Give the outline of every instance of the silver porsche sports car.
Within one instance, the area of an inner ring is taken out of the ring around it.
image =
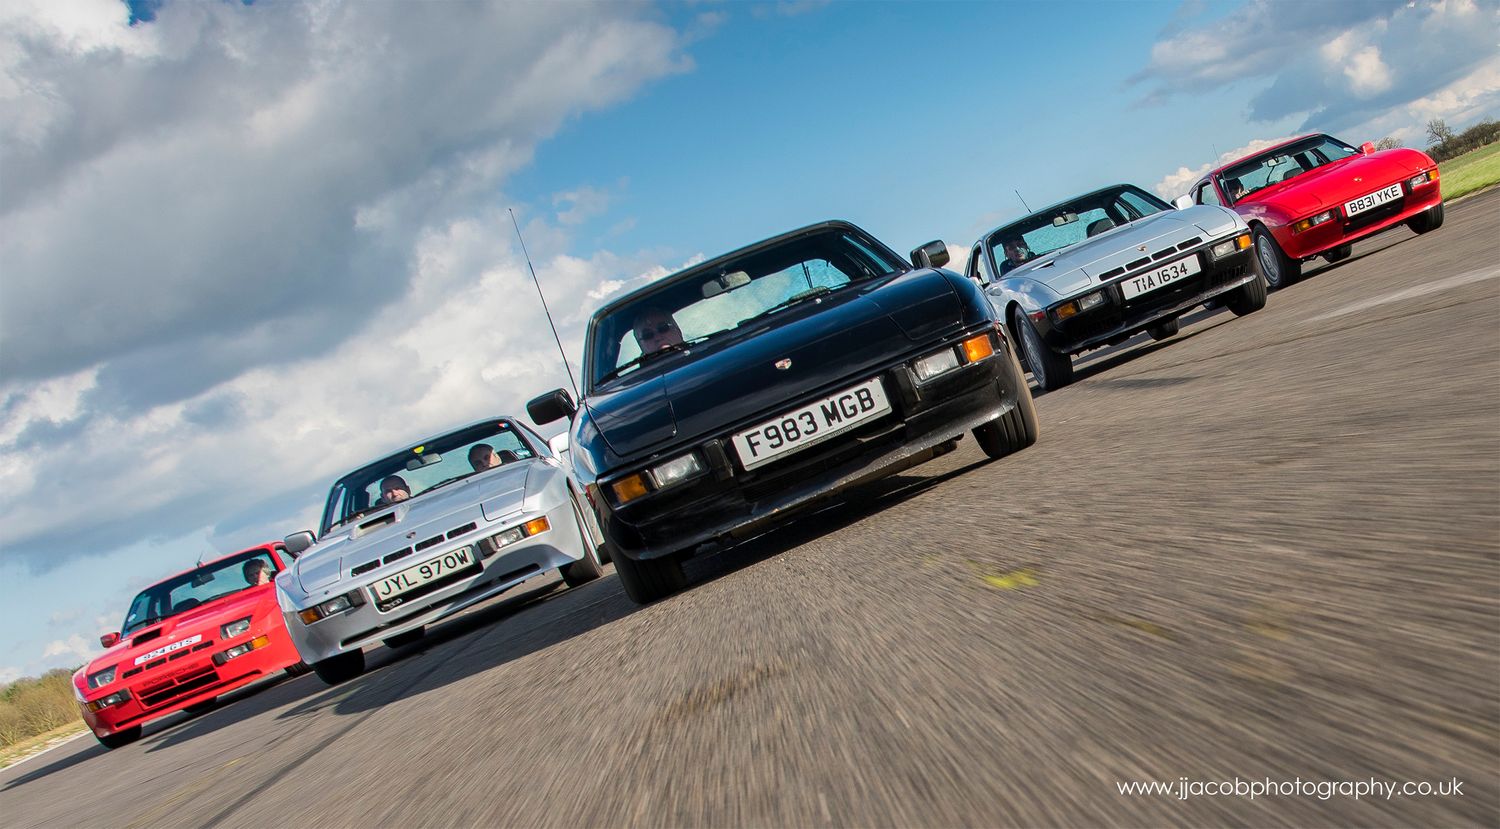
[[[1073,381],[1072,355],[1097,347],[1117,344],[1144,330],[1157,340],[1177,334],[1179,316],[1209,301],[1218,301],[1240,316],[1264,307],[1267,287],[1253,256],[1251,231],[1236,213],[1220,206],[1199,205],[1177,210],[1157,197],[1129,184],[1118,184],[1047,207],[984,234],[970,252],[965,274],[979,283],[1011,329],[1022,356],[1038,385],[1048,391]]]
[[[570,587],[598,578],[602,564],[594,528],[583,518],[570,479],[545,440],[512,418],[496,417],[418,442],[340,477],[328,495],[319,533],[304,531],[288,536],[284,543],[296,562],[276,578],[277,598],[299,655],[330,685],[349,679],[364,671],[363,646],[379,641],[396,648],[420,639],[426,626],[555,568]]]

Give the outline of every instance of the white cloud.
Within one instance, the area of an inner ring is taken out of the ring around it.
[[[93,655],[101,650],[97,643],[90,643],[80,635],[74,634],[64,639],[50,641],[43,649],[43,659],[60,659],[73,660],[74,664],[80,664],[90,659]]]
[[[397,4],[166,4],[154,23],[126,27],[123,5],[108,2],[9,4],[0,15],[0,261],[6,262],[0,337],[0,550],[37,568],[132,543],[196,536],[225,553],[306,525],[330,476],[425,433],[500,410],[518,413],[526,398],[567,381],[498,194],[504,182],[568,116],[623,100],[656,78],[688,68],[677,34],[639,6],[445,4],[415,15]],[[621,290],[665,269],[663,252],[568,254],[570,228],[608,210],[623,181],[611,187],[584,183],[559,196],[557,221],[531,220],[523,226],[565,344],[574,351],[588,313],[612,286]]]

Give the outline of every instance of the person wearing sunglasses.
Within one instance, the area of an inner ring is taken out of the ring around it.
[[[681,331],[671,315],[658,309],[647,309],[638,316],[633,327],[633,331],[642,354],[650,353],[674,346],[682,345],[684,341]]]

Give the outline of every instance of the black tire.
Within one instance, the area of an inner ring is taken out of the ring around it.
[[[1074,375],[1071,359],[1068,355],[1059,353],[1045,344],[1023,312],[1017,307],[1011,313],[1012,329],[1017,346],[1039,388],[1045,391],[1051,391],[1067,385],[1073,381]]]
[[[298,677],[306,674],[311,671],[311,667],[306,662],[300,661],[286,667],[285,672],[288,677]]]
[[[1407,224],[1410,229],[1419,234],[1427,233],[1442,226],[1444,219],[1444,205],[1440,204],[1408,220]]]
[[[1323,257],[1327,263],[1331,264],[1339,262],[1349,258],[1352,254],[1352,244],[1347,244],[1323,253]]]
[[[681,590],[687,584],[680,557],[675,555],[646,560],[635,560],[611,550],[611,558],[626,595],[637,604],[648,604],[666,597]]]
[[[1266,305],[1268,288],[1266,281],[1262,274],[1257,273],[1255,279],[1230,291],[1220,295],[1224,298],[1224,305],[1237,316],[1244,316],[1259,310]]]
[[[420,626],[411,630],[383,639],[382,644],[386,647],[394,650],[417,643],[425,637],[425,626]]]
[[[997,460],[1034,444],[1039,434],[1038,419],[1033,399],[1013,350],[1009,357],[1018,386],[1018,398],[1016,406],[998,419],[973,430],[974,439],[990,459]]]
[[[139,725],[124,729],[113,734],[105,736],[95,735],[97,740],[105,749],[110,750],[122,747],[139,739],[143,730]]]
[[[597,579],[602,575],[602,567],[583,516],[575,505],[573,511],[585,554],[581,560],[559,567],[560,575],[567,586],[575,587]]]
[[[1180,325],[1179,318],[1173,318],[1153,325],[1148,328],[1147,332],[1152,339],[1156,341],[1164,340],[1176,335],[1180,329]]]
[[[1257,226],[1254,232],[1254,240],[1255,254],[1261,266],[1261,271],[1269,290],[1278,290],[1296,282],[1301,277],[1301,263],[1286,256],[1272,235],[1263,227]]]
[[[312,668],[321,680],[330,686],[337,685],[355,678],[364,672],[365,662],[362,651],[356,650],[343,653],[318,662],[312,663]]]

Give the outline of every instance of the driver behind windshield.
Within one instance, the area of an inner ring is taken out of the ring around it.
[[[407,500],[411,497],[410,487],[400,475],[390,475],[381,481],[381,496],[376,505],[387,505]]]
[[[683,344],[684,340],[679,327],[671,315],[659,309],[649,308],[640,312],[633,325],[634,335],[643,355],[661,350],[666,348]]]
[[[1031,259],[1033,255],[1020,238],[1013,238],[1005,241],[1003,245],[1005,258],[1000,265],[1000,273],[1004,274]]]
[[[272,569],[269,563],[261,559],[253,559],[245,563],[242,569],[242,574],[246,582],[251,586],[257,586],[270,583],[272,579]]]

